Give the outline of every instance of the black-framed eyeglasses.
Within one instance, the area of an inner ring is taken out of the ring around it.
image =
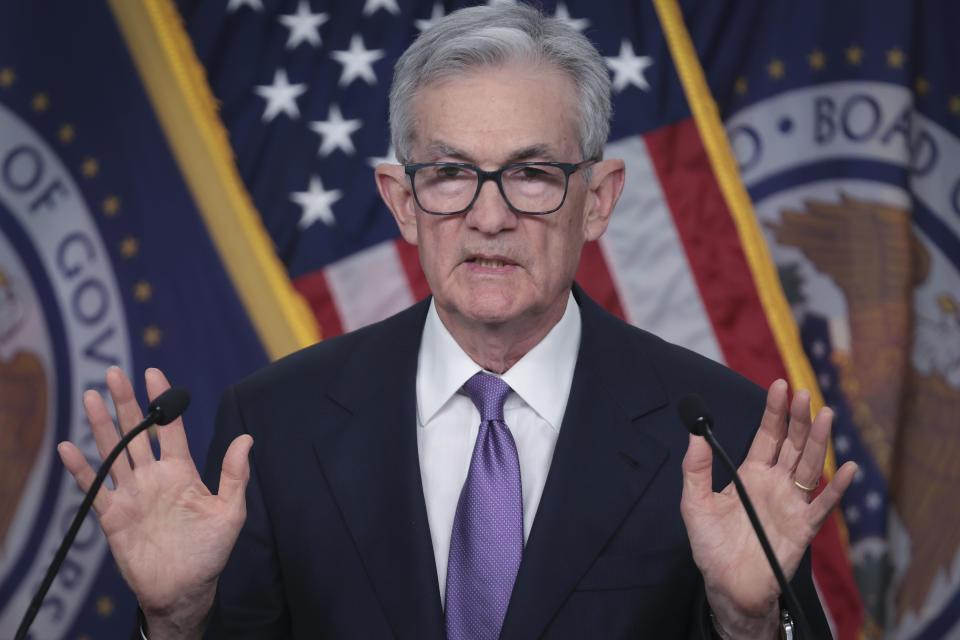
[[[522,162],[509,164],[493,171],[486,171],[472,164],[456,162],[436,162],[404,165],[405,172],[410,178],[416,203],[426,212],[435,215],[455,215],[467,211],[476,201],[484,182],[491,180],[496,183],[503,198],[514,212],[530,215],[544,215],[557,211],[565,202],[570,176],[581,168],[596,161],[591,159],[574,164],[555,162]]]

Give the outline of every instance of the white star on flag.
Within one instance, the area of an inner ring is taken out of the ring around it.
[[[310,180],[308,191],[291,193],[290,200],[301,206],[303,210],[297,226],[302,230],[307,228],[319,220],[329,227],[335,226],[335,221],[331,205],[342,198],[342,193],[340,189],[324,190],[320,176],[313,175]]]
[[[646,56],[636,56],[632,44],[629,40],[623,39],[621,45],[619,56],[605,58],[607,65],[614,73],[612,84],[615,91],[620,92],[629,85],[633,85],[644,91],[650,91],[650,86],[642,73],[654,63],[652,57]]]
[[[234,12],[243,6],[247,6],[256,11],[261,11],[263,7],[261,0],[230,0],[225,10],[229,13]]]
[[[273,84],[269,85],[259,85],[255,87],[255,92],[267,101],[266,107],[262,118],[263,122],[271,122],[281,111],[291,118],[298,118],[300,113],[295,99],[307,91],[307,85],[302,83],[290,85],[285,70],[279,69],[275,73]]]
[[[397,0],[365,0],[363,11],[363,16],[370,16],[378,10],[383,8],[393,15],[398,15],[400,12],[400,8],[397,3]]]
[[[444,17],[444,9],[441,3],[435,3],[432,8],[431,16],[426,19],[418,19],[414,21],[415,27],[421,32],[425,31],[438,21]]]
[[[851,445],[849,439],[842,435],[835,437],[834,442],[834,446],[836,451],[841,454],[845,454],[849,450]]]
[[[556,6],[554,17],[566,23],[576,30],[582,32],[590,25],[590,21],[586,18],[576,19],[572,18],[564,2],[558,2]]]
[[[374,169],[380,164],[399,164],[394,147],[391,145],[384,156],[374,157],[369,157],[367,160],[367,164]]]
[[[319,27],[328,22],[330,18],[327,13],[312,14],[308,0],[300,0],[296,14],[287,14],[279,16],[278,21],[291,30],[286,45],[286,49],[295,49],[301,42],[306,42],[315,47],[321,46],[321,37],[319,33]]]
[[[362,121],[358,119],[344,120],[338,104],[331,104],[328,113],[328,119],[323,121],[314,121],[308,126],[316,133],[321,136],[321,145],[318,151],[318,155],[325,157],[338,148],[349,155],[355,154],[355,148],[350,135],[362,127]]]
[[[373,50],[366,50],[361,34],[354,34],[351,39],[349,50],[332,51],[330,56],[343,65],[339,85],[343,87],[349,86],[356,78],[361,78],[370,85],[376,84],[377,80],[372,64],[385,56],[385,51],[381,49]]]

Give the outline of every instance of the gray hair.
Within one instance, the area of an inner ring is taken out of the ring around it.
[[[475,6],[453,12],[422,33],[409,47],[396,63],[390,95],[389,117],[392,142],[400,162],[410,162],[416,127],[412,104],[416,92],[427,85],[477,67],[497,66],[516,61],[550,64],[569,76],[579,91],[577,125],[582,159],[600,159],[609,133],[611,112],[610,82],[604,59],[588,39],[562,20],[547,16],[531,6],[520,4],[513,6]]]

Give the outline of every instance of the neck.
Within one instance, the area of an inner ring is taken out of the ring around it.
[[[503,374],[540,342],[561,319],[566,309],[566,298],[564,304],[533,320],[515,319],[507,322],[489,323],[465,318],[461,315],[449,312],[437,305],[438,316],[457,343],[472,360],[483,368],[494,373]]]

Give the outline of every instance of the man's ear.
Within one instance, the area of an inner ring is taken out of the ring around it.
[[[623,161],[619,159],[609,159],[597,163],[592,166],[591,178],[588,187],[587,208],[584,224],[585,239],[589,241],[598,239],[606,230],[612,213],[624,187],[625,177],[625,166]]]
[[[375,170],[375,177],[379,194],[393,215],[403,238],[410,244],[418,245],[416,214],[417,207],[413,194],[402,165],[388,164],[384,163],[377,166]]]

